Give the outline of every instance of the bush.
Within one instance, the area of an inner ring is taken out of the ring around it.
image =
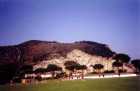
[[[123,70],[122,69],[118,70],[120,72],[118,73],[123,73],[127,72],[127,70]]]
[[[115,73],[115,71],[113,70],[105,70],[104,73]]]
[[[66,73],[61,73],[56,75],[56,79],[63,78],[64,77]]]

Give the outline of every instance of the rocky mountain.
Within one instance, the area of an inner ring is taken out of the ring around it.
[[[43,41],[35,40],[31,40],[26,42],[25,42],[21,44],[13,46],[6,46],[0,47],[0,64],[11,63],[16,63],[20,62],[25,63],[36,63],[36,62],[48,59],[51,59],[55,57],[57,58],[61,56],[65,57],[67,54],[68,53],[75,49],[78,49],[86,53],[93,55],[105,57],[111,57],[114,53],[107,45],[94,42],[88,41],[83,41],[71,43],[65,43],[53,42]]]
[[[106,45],[93,42],[87,41],[78,42],[72,43],[64,43],[54,42],[50,42],[34,41],[30,41],[26,42],[20,45],[21,48],[25,48],[22,50],[24,50],[24,54],[26,54],[25,61],[30,60],[34,62],[38,61],[39,58],[40,60],[40,61],[44,59],[51,59],[55,57],[59,57],[61,56],[65,57],[67,54],[68,53],[75,49],[78,49],[89,54],[94,55],[106,57],[110,57],[112,56],[114,52],[111,51]]]
[[[47,41],[31,40],[20,44],[11,46],[1,46],[0,49],[0,74],[6,70],[6,72],[10,71],[9,72],[11,73],[7,73],[6,74],[10,74],[9,78],[13,76],[18,68],[23,65],[26,64],[36,65],[42,61],[47,60],[58,59],[61,57],[65,58],[68,56],[66,55],[70,53],[74,50],[79,50],[82,52],[90,55],[97,56],[105,58],[109,58],[113,56],[115,54],[107,45],[95,42],[89,41],[82,41],[71,43],[63,43],[52,41]],[[10,65],[9,67],[9,64],[12,64],[12,66]]]

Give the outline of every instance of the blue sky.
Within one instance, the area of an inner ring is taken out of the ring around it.
[[[88,40],[108,44],[111,48],[111,49],[119,53],[123,52],[128,54],[134,58],[140,58],[140,41],[139,43],[140,38],[139,36],[140,32],[139,28],[140,12],[140,0],[0,0],[0,45],[9,45],[18,44],[25,41],[30,40],[45,40],[49,41],[70,42],[85,40]]]

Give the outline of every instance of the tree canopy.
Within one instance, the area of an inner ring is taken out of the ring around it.
[[[128,63],[129,62],[131,58],[126,54],[119,53],[121,54],[117,54],[112,58],[115,59],[117,61],[124,63]]]
[[[61,71],[62,69],[62,68],[54,64],[49,64],[46,70],[47,72],[56,71]]]
[[[135,66],[136,69],[140,71],[140,59],[135,59],[130,62]]]
[[[98,69],[99,70],[104,68],[105,67],[101,64],[96,64],[91,66],[95,69]]]
[[[120,62],[116,61],[114,62],[113,62],[112,66],[115,67],[122,67],[123,64]]]
[[[66,69],[72,71],[74,71],[74,69],[77,70],[83,70],[87,69],[87,66],[85,65],[81,65],[78,63],[74,61],[66,61],[64,64]]]

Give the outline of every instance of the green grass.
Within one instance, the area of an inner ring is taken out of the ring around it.
[[[133,78],[118,78],[102,79],[86,80],[82,80],[66,81],[59,81],[57,80],[47,81],[47,83],[34,84],[30,85],[23,85],[19,84],[14,86],[7,86],[9,85],[4,86],[0,86],[0,91],[140,91],[140,78],[136,77],[131,77]]]

